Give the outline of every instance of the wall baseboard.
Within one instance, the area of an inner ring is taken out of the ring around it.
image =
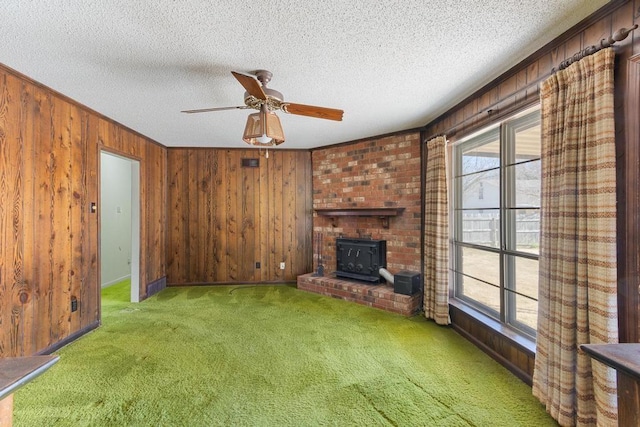
[[[131,279],[131,275],[129,274],[108,282],[102,283],[101,286],[103,289],[110,286],[121,282],[125,280]]]
[[[84,335],[100,326],[100,321],[95,321],[89,325],[70,335],[63,339],[40,351],[35,354],[37,355],[49,355]]]
[[[264,285],[268,286],[281,285],[296,285],[298,281],[279,280],[281,281],[251,281],[233,282],[229,281],[219,282],[196,282],[174,283],[168,283],[166,287],[174,287],[197,286],[231,286],[235,285],[239,286],[246,285]]]
[[[167,278],[168,277],[164,276],[154,281],[147,284],[146,291],[146,295],[145,299],[150,297],[165,289],[167,286]]]

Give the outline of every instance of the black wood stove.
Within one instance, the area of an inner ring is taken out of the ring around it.
[[[373,283],[378,283],[382,280],[378,270],[381,268],[386,268],[386,240],[381,240],[338,238],[336,241],[336,258],[337,262],[336,277],[348,278],[365,281]]]

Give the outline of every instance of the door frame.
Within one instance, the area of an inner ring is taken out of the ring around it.
[[[141,192],[140,159],[128,155],[120,152],[102,147],[99,151],[100,176],[99,183],[99,191],[98,200],[102,201],[102,153],[130,162],[131,168],[131,271],[131,285],[130,302],[140,302],[140,266],[141,218]],[[101,216],[102,208],[98,209],[99,217],[99,237],[98,241],[101,242],[102,225]],[[99,270],[101,270],[102,260],[101,246],[99,243],[100,263]],[[99,289],[102,284],[100,278]]]

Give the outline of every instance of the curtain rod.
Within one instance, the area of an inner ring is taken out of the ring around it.
[[[551,68],[551,74],[566,68],[573,63],[602,49],[611,46],[615,43],[626,39],[629,34],[639,26],[636,24],[628,29],[623,27],[606,39],[602,39],[599,45],[592,45],[578,52],[571,57],[562,61],[558,68]],[[500,104],[505,100],[499,100],[478,113],[466,118],[462,122],[452,125],[445,130],[427,137],[422,137],[423,143],[438,136],[450,135],[451,131],[455,135],[460,129],[464,130],[467,123],[474,121],[478,121],[478,117],[483,113],[494,113],[493,109],[496,105]],[[507,108],[507,111],[517,110],[533,103],[531,99],[526,98],[522,103],[517,103]],[[543,75],[528,84],[524,87],[520,88],[520,92],[537,85],[543,80],[549,77],[549,75]],[[421,132],[426,135],[427,125]]]
[[[629,29],[623,27],[620,29],[607,39],[602,39],[599,45],[593,45],[586,47],[569,58],[561,62],[557,69],[556,68],[552,69],[552,73],[566,68],[571,65],[571,64],[580,60],[587,56],[594,54],[600,50],[611,46],[615,43],[623,40],[627,37],[629,33],[638,28],[638,24],[636,24]]]

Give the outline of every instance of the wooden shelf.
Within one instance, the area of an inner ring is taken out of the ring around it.
[[[619,343],[614,344],[583,344],[579,347],[593,358],[615,369],[617,373],[618,411],[618,421],[620,426],[636,426],[640,425],[640,343]]]
[[[318,215],[329,217],[333,227],[337,226],[338,217],[343,216],[355,216],[378,217],[382,220],[382,224],[383,228],[389,228],[389,218],[397,216],[402,213],[405,209],[404,207],[395,207],[391,208],[383,207],[378,208],[330,208],[314,209]]]

